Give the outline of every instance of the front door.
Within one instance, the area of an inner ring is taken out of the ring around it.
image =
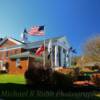
[[[0,71],[6,71],[6,67],[3,61],[1,59],[0,61]]]

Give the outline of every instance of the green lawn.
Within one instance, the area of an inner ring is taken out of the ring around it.
[[[8,94],[3,95],[5,96],[1,98],[5,100],[13,100],[13,99],[18,100],[22,100],[22,97],[23,99],[28,100],[37,100],[35,99],[40,100],[42,97],[42,99],[49,100],[53,99],[56,100],[85,100],[83,99],[88,100],[100,100],[100,93],[94,93],[96,92],[92,93],[93,92],[87,93],[89,92],[85,93],[87,92],[81,93],[76,93],[78,92],[74,93],[72,91],[71,95],[70,93],[66,93],[66,97],[54,96],[52,97],[51,95],[50,97],[48,96],[45,97],[45,96],[46,95],[44,91],[43,92],[44,94],[41,94],[42,92],[43,91],[37,90],[38,91],[32,90],[24,85],[22,84],[25,84],[25,80],[24,75],[14,75],[4,74],[0,74],[0,85],[1,83],[0,90],[0,96],[2,96],[2,91],[7,91],[4,93],[8,93],[12,95],[7,97],[6,95]],[[14,95],[21,93],[24,93],[26,90],[26,94],[27,92],[28,94],[24,96],[25,98],[23,98],[23,96],[19,99],[20,98],[14,98]],[[17,83],[15,84],[6,84],[7,83]],[[49,91],[45,92],[48,94],[49,94]],[[16,90],[16,94],[14,94],[15,92]],[[42,96],[43,95],[44,95],[44,97]],[[2,84],[3,82],[4,84]],[[50,93],[52,93],[51,91]],[[35,96],[34,94],[35,92]],[[59,94],[59,91],[58,92]],[[11,98],[12,96],[12,99]]]
[[[25,84],[25,80],[24,75],[14,75],[4,74],[0,74],[0,85],[1,83],[0,90],[0,99],[2,96],[2,99],[7,100],[14,100],[12,99],[19,100],[23,100],[21,99],[30,100],[37,100],[35,99],[40,100],[42,99],[47,100],[52,100],[50,99],[57,100],[85,100],[83,99],[88,100],[100,100],[100,93],[92,92],[94,93],[90,92],[89,93],[87,92],[82,92],[84,93],[78,92],[79,93],[75,92],[77,93],[70,92],[72,93],[66,93],[64,98],[64,96],[56,96],[58,95],[51,96],[53,95],[52,93],[54,92],[49,91],[45,91],[47,92],[40,90],[36,90],[29,88],[28,88],[24,85],[22,84]],[[1,84],[3,83],[18,83],[16,84]],[[3,96],[2,91],[4,92],[5,90],[5,94]],[[55,93],[59,95],[60,94],[59,90],[58,93]],[[17,94],[19,98],[18,99],[15,95],[16,95]],[[25,93],[26,93],[25,95],[21,95],[21,94]],[[49,95],[50,92],[51,94],[50,96],[46,96]],[[15,99],[14,96],[16,97]],[[16,90],[16,94],[15,93]],[[20,96],[19,94],[20,93]]]
[[[4,74],[0,74],[0,83],[12,83],[21,84],[25,84],[25,80],[24,75],[16,75]]]

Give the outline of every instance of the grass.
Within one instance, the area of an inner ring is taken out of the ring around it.
[[[98,93],[97,92],[96,97],[99,97],[100,99],[100,93]]]
[[[93,93],[91,92],[87,93],[89,92],[85,93],[87,92],[79,93],[81,92],[76,93],[78,92],[73,92],[70,94],[71,93],[66,93],[67,95],[66,97],[60,96],[52,96],[52,93],[49,91],[48,90],[45,94],[44,90],[42,94],[42,90],[35,90],[31,88],[33,87],[29,87],[25,85],[23,84],[25,84],[25,80],[24,75],[18,75],[4,74],[0,74],[0,99],[9,100],[14,100],[12,99],[18,100],[22,100],[22,98],[26,100],[37,100],[35,99],[40,100],[40,99],[51,100],[51,99],[58,100],[81,100],[79,99],[84,100],[84,99],[87,100],[100,100],[100,92],[97,93],[93,92]],[[23,97],[24,96],[17,98],[13,98],[16,97],[14,93],[15,90],[16,92],[16,94],[27,92],[29,94],[27,94]],[[2,96],[2,91],[5,91],[5,93],[3,97]],[[49,94],[51,93],[51,96],[46,96]],[[8,94],[12,96],[7,96],[5,95],[9,95]],[[8,83],[13,83],[11,84],[6,84]],[[43,93],[44,97],[42,95]],[[59,91],[58,92],[59,94]],[[46,94],[47,92],[47,95]]]
[[[25,80],[24,75],[16,75],[4,74],[0,74],[0,83],[12,83],[21,84],[25,84]]]
[[[61,96],[55,96],[57,95],[53,96],[35,96],[31,97],[33,96],[18,97],[3,97],[4,100],[14,100],[12,99],[19,100],[23,100],[21,99],[28,100],[42,100],[40,99],[48,100],[52,100],[50,99],[55,100],[100,100],[100,97],[95,96],[95,94],[92,95],[87,93],[71,93],[73,94],[69,94],[69,95],[65,97]],[[80,94],[81,94],[81,95],[80,96]]]

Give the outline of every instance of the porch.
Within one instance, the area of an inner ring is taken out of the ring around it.
[[[8,72],[7,63],[7,62],[2,61],[4,60],[0,60],[0,73],[7,73]]]

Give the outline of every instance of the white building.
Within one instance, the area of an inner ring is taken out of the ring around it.
[[[44,44],[44,40],[32,42],[30,43],[25,43],[21,41],[11,38],[4,38],[0,43],[0,45],[4,44],[3,47],[0,48],[0,56],[1,54],[0,58],[2,62],[3,60],[1,59],[7,59],[5,58],[10,59],[12,58],[17,59],[22,59],[20,58],[24,57],[28,58],[29,54],[34,52],[35,53],[33,50],[34,47],[37,50],[40,46]],[[51,39],[52,43],[52,57],[51,55],[52,66],[56,68],[59,67],[66,67],[70,65],[70,56],[67,55],[69,55],[68,53],[69,47],[70,47],[68,42],[66,38],[67,37],[58,37],[54,38],[50,38],[45,40],[45,47],[48,48],[48,45]],[[15,42],[15,45],[10,45],[13,44],[14,44]],[[7,39],[8,41],[6,44]],[[45,60],[47,59],[46,57]],[[5,53],[2,53],[3,52]]]
[[[51,39],[52,43],[52,52],[53,50],[52,54],[52,58],[53,66],[57,67],[61,66],[64,67],[62,66],[66,67],[70,65],[70,54],[69,56],[68,51],[70,47],[68,42],[65,36],[61,37],[51,38],[45,40],[45,45],[48,49],[48,45]],[[31,43],[28,43],[26,47],[24,45],[25,48],[29,49],[33,48],[37,48],[41,46],[43,43],[44,45],[44,40],[40,41],[36,41]]]

